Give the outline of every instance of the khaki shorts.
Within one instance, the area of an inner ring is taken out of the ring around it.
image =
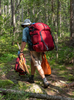
[[[31,51],[30,50],[31,55],[31,59],[33,62],[34,66],[41,66],[41,62],[40,57],[42,53],[41,52]]]

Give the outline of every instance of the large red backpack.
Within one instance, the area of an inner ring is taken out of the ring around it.
[[[38,52],[42,52],[49,51],[54,49],[54,45],[53,38],[51,34],[50,27],[47,25],[43,23],[39,22],[38,23],[32,24],[29,28],[30,32],[31,40],[33,44],[33,49]]]

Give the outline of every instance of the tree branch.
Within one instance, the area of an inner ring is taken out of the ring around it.
[[[15,13],[16,13],[19,7],[22,0],[20,0],[20,1],[16,8]]]
[[[74,100],[74,98],[67,98],[60,96],[53,96],[46,94],[33,93],[29,92],[21,91],[17,90],[7,89],[0,88],[0,92],[3,93],[8,94],[6,93],[10,93],[17,94],[24,95],[28,94],[28,97],[36,98],[40,99],[53,100]]]

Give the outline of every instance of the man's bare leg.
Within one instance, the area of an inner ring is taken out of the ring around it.
[[[37,66],[35,67],[33,63],[33,61],[31,61],[31,75],[34,75],[35,73],[36,67],[39,73],[43,80],[44,77],[45,78],[44,72],[41,66]]]
[[[36,66],[37,69],[39,73],[43,80],[44,77],[45,78],[44,72],[41,66]]]
[[[36,68],[34,65],[32,59],[31,61],[31,76],[30,76],[28,81],[31,83],[34,83],[34,76]]]
[[[44,72],[41,66],[41,64],[40,60],[36,60],[38,59],[36,58],[40,59],[39,58],[39,55],[34,53],[34,56],[31,51],[31,60],[32,58],[31,66],[32,64],[31,69],[31,78],[30,76],[29,81],[33,83],[33,80],[36,68],[37,68],[38,71],[42,79],[43,79],[44,87],[48,87],[49,85],[49,84],[44,74]],[[33,66],[33,64],[34,64],[34,65]],[[36,66],[36,67],[35,68],[35,66]]]
[[[36,67],[34,65],[32,59],[31,62],[31,75],[34,75],[35,73]]]

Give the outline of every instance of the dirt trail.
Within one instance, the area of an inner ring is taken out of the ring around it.
[[[74,97],[74,86],[72,87],[64,87],[64,84],[68,81],[64,78],[59,76],[57,72],[60,70],[58,69],[56,70],[51,68],[52,70],[52,74],[50,76],[46,76],[50,84],[50,86],[46,89],[45,89],[48,94],[51,95],[58,95],[68,97]],[[20,81],[23,81],[28,84],[31,84],[26,81],[27,76],[21,76],[21,77],[18,75],[19,74],[14,71],[15,62],[16,60],[15,59],[10,63],[9,64],[10,68],[10,72],[9,70],[8,73],[4,76],[2,76],[2,79],[9,79],[13,81],[13,82],[17,84],[19,80]],[[42,79],[41,78],[39,74],[37,73],[39,72],[36,72],[35,81],[36,84],[38,84],[43,87]],[[30,61],[29,63],[30,59],[30,56],[28,52],[26,50],[25,52],[25,56],[27,63],[31,64],[30,63]],[[35,99],[29,99],[32,100],[37,100]]]

